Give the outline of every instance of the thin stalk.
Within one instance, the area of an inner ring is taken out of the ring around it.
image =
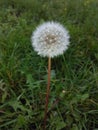
[[[51,58],[49,56],[48,61],[48,81],[47,85],[46,98],[45,109],[44,122],[44,130],[46,129],[46,124],[47,118],[48,106],[49,102],[50,88],[50,84],[51,70]]]

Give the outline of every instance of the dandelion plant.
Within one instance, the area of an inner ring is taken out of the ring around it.
[[[67,30],[60,24],[56,22],[52,22],[54,21],[50,22],[47,22],[40,25],[39,25],[33,33],[32,36],[32,45],[34,49],[38,54],[39,55],[43,57],[48,57],[48,79],[46,95],[45,111],[44,120],[44,130],[46,129],[46,124],[48,108],[49,99],[50,91],[50,83],[51,67],[51,59],[57,56],[62,54],[67,50],[69,43],[69,34]]]

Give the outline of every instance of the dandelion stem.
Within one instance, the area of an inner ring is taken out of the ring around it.
[[[44,130],[46,129],[46,124],[47,118],[48,106],[49,100],[50,88],[50,84],[51,70],[51,58],[49,56],[48,61],[48,81],[47,85],[46,98],[45,109],[44,122]]]

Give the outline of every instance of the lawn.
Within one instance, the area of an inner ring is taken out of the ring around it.
[[[31,35],[38,25],[43,23],[47,21],[56,21],[61,23],[65,27],[69,30],[70,38],[70,45],[68,49],[64,54],[59,56],[52,59],[51,78],[51,91],[49,99],[48,113],[46,129],[49,130],[98,130],[98,0],[0,0],[0,130],[42,130],[43,124],[45,104],[45,100],[47,81],[47,63],[48,59],[39,56],[34,50],[31,44]]]

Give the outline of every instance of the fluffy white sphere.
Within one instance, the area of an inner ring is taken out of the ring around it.
[[[48,22],[44,23],[36,28],[36,29],[32,35],[31,39],[32,41],[32,45],[34,48],[34,49],[38,54],[39,55],[45,57],[45,56],[47,57],[51,57],[52,59],[52,57],[60,55],[64,53],[64,51],[66,51],[68,47],[69,43],[69,36],[68,32],[61,24],[54,22]]]

